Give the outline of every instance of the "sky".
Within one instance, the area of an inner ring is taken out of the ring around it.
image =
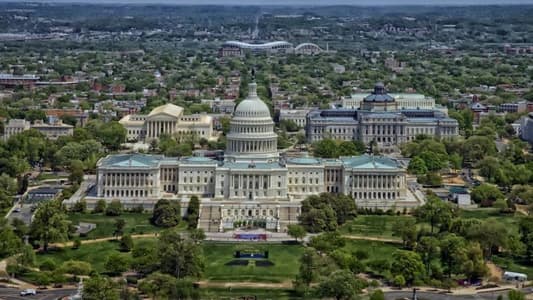
[[[158,3],[165,4],[182,4],[189,5],[193,4],[200,5],[210,4],[227,5],[317,5],[348,5],[371,6],[394,5],[435,5],[439,6],[448,5],[495,5],[528,4],[533,4],[533,0],[29,0],[26,2],[54,2],[59,3],[78,2],[95,4],[102,3],[121,3],[142,4],[149,3],[154,4]],[[16,0],[0,0],[0,2],[20,2]]]

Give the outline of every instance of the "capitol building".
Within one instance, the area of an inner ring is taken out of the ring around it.
[[[358,207],[387,209],[418,206],[418,202],[407,189],[405,168],[397,161],[388,157],[367,155],[329,159],[309,157],[285,158],[277,151],[277,136],[268,106],[256,94],[256,84],[249,84],[249,96],[236,107],[230,124],[224,160],[220,161],[204,157],[165,157],[161,155],[133,154],[110,155],[98,161],[96,184],[84,198],[89,208],[102,198],[108,202],[116,199],[121,201],[125,208],[143,207],[150,210],[159,199],[178,200],[185,209],[191,196],[197,196],[201,199],[199,227],[210,232],[215,232],[234,229],[235,224],[259,221],[269,230],[286,231],[287,225],[297,223],[300,212],[300,202],[308,196],[326,192],[350,195]]]

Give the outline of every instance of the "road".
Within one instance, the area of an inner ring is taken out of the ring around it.
[[[442,294],[427,292],[417,292],[417,299],[420,300],[484,300],[496,300],[500,294],[505,296],[508,294],[508,290],[501,290],[503,291],[484,292],[480,292],[474,295],[460,295]],[[385,293],[385,299],[388,300],[405,299],[403,298],[412,299],[412,291],[404,290],[406,291],[390,291]],[[531,293],[531,289],[522,289],[522,292],[526,293]]]
[[[13,220],[13,219],[17,218],[21,220],[27,225],[31,224],[31,220],[33,215],[32,208],[35,204],[23,204],[17,203],[16,205],[15,203],[15,207],[7,216],[8,221],[10,224]]]
[[[65,289],[43,290],[39,290],[37,295],[33,296],[23,296],[25,297],[20,296],[20,289],[10,288],[0,288],[0,299],[5,300],[16,300],[22,299],[29,300],[55,300],[67,296],[74,295],[77,291],[77,289]]]

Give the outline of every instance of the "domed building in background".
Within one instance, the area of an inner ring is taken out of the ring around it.
[[[407,189],[405,168],[394,159],[379,156],[365,155],[335,159],[323,159],[310,157],[282,158],[277,149],[277,138],[269,108],[257,95],[257,86],[255,82],[249,85],[249,96],[238,105],[231,120],[224,160],[217,160],[205,157],[165,157],[160,155],[138,154],[125,154],[109,155],[98,162],[95,188],[91,189],[85,198],[88,209],[92,209],[101,198],[109,202],[116,199],[120,200],[126,209],[141,207],[150,211],[159,199],[180,200],[184,214],[191,196],[198,196],[201,202],[198,226],[208,232],[220,232],[254,224],[272,231],[286,231],[288,225],[298,223],[301,203],[306,197],[326,192],[350,195],[359,207],[386,209],[393,208],[400,209],[418,206],[418,201]],[[69,200],[65,204],[70,207],[75,204]]]
[[[249,93],[248,97],[238,104],[234,112],[230,125],[230,131],[227,136],[227,140],[225,156],[227,160],[245,160],[249,159],[260,160],[270,160],[279,158],[279,154],[277,148],[277,135],[274,131],[274,123],[271,117],[269,107],[257,96],[257,86],[255,82],[249,85]]]

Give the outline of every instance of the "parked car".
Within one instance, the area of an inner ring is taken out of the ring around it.
[[[17,213],[21,211],[21,209],[17,207],[18,208],[16,208],[12,211],[15,213]]]
[[[36,295],[37,293],[35,289],[26,289],[20,292],[20,296],[23,296]]]

